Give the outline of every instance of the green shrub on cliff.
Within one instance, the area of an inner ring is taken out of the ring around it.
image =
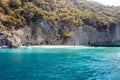
[[[73,34],[66,32],[65,32],[62,34],[66,37],[70,37],[69,38],[73,37]]]
[[[17,8],[22,5],[22,0],[10,0],[10,7],[15,8]]]
[[[2,7],[0,7],[0,13],[4,13],[4,11]]]

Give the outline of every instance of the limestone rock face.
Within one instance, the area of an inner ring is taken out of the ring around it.
[[[16,36],[15,35],[11,36],[7,36],[3,33],[0,33],[0,45],[1,47],[5,46],[9,48],[17,48],[21,46],[21,40]]]
[[[32,21],[29,25],[30,26],[25,26],[25,27],[20,29],[16,31],[15,35],[20,39],[18,39],[19,41],[18,40],[19,44],[21,40],[21,44],[24,45],[28,44],[35,45],[120,45],[120,23],[119,23],[115,26],[111,27],[111,31],[109,32],[101,32],[99,31],[95,28],[91,26],[86,25],[82,26],[78,26],[68,25],[70,24],[65,25],[59,22],[55,22],[57,23],[55,24],[54,25],[45,21],[39,20],[33,23]],[[67,32],[73,35],[72,37],[66,37],[62,34],[65,32]],[[12,39],[14,43],[15,43],[15,40]]]
[[[115,27],[114,35],[112,37],[114,45],[120,45],[120,23],[119,21]]]

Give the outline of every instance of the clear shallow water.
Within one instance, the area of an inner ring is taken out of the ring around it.
[[[120,47],[99,47],[97,48],[92,48],[74,49],[0,49],[0,80],[120,80]]]

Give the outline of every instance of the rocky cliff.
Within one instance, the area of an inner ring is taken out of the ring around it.
[[[8,36],[3,33],[0,34],[0,44],[1,46],[5,45],[12,48],[20,47],[21,45],[25,45],[29,44],[34,45],[92,45],[102,46],[111,45],[120,45],[120,23],[117,23],[116,26],[112,26],[110,29],[112,30],[109,32],[103,32],[99,31],[95,28],[91,26],[85,25],[77,27],[78,26],[68,25],[64,25],[63,27],[63,24],[59,22],[56,24],[55,25],[57,26],[52,26],[51,23],[45,22],[47,21],[39,20],[38,21],[34,23],[32,21],[31,23],[28,27],[27,25],[23,28],[21,28],[14,32],[12,36]],[[65,36],[64,33],[72,34],[72,36]]]
[[[88,0],[0,0],[0,46],[4,46],[5,45],[8,47],[18,47],[22,45],[28,45],[26,44],[37,45],[102,45],[119,45],[120,43],[120,7],[108,6],[106,6],[96,2],[92,2]]]
[[[16,31],[15,35],[18,36],[21,41],[22,45],[30,44],[35,45],[120,45],[120,23],[116,24],[116,26],[112,26],[110,29],[112,30],[108,32],[106,32],[98,31],[97,29],[91,26],[85,25],[77,27],[78,26],[68,25],[64,25],[64,27],[62,23],[58,23],[54,25],[57,25],[53,27],[50,23],[48,23],[45,21],[40,20],[35,23],[31,22],[32,23],[28,26],[24,26],[26,27],[20,29]],[[66,32],[73,35],[72,36],[72,37],[65,36],[64,33]]]
[[[3,47],[4,48],[8,48],[6,47],[11,48],[17,48],[21,46],[21,39],[20,41],[19,37],[15,36],[16,35],[9,36],[4,33],[0,33],[0,43],[1,49]]]

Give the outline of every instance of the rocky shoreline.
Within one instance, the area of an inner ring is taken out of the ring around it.
[[[22,47],[21,42],[21,41],[17,36],[13,35],[12,36],[4,35],[6,34],[1,32],[0,35],[0,48],[19,48],[21,45]]]
[[[20,48],[22,46],[26,46],[28,44],[32,45],[30,46],[37,45],[35,46],[48,45],[59,45],[68,46],[70,45],[75,46],[73,45],[78,46],[84,45],[91,46],[108,46],[106,47],[113,46],[120,46],[120,22],[119,22],[114,26],[110,28],[110,32],[99,31],[95,28],[91,26],[85,25],[79,27],[71,26],[69,24],[69,28],[66,24],[62,29],[60,24],[57,25],[57,30],[53,29],[48,23],[43,21],[39,21],[39,22],[35,24],[31,23],[30,25],[19,29],[14,31],[14,33],[10,35],[8,35],[4,32],[0,32],[0,45],[1,47],[14,48]],[[64,33],[71,34],[72,34],[72,37],[65,36]],[[32,27],[34,26],[35,28]]]
[[[57,48],[55,49],[60,48],[72,48],[70,49],[75,48],[89,48],[90,46],[81,45],[77,46],[71,45],[37,45],[33,46],[30,46],[30,48]],[[19,48],[27,48],[27,46],[22,46]]]

